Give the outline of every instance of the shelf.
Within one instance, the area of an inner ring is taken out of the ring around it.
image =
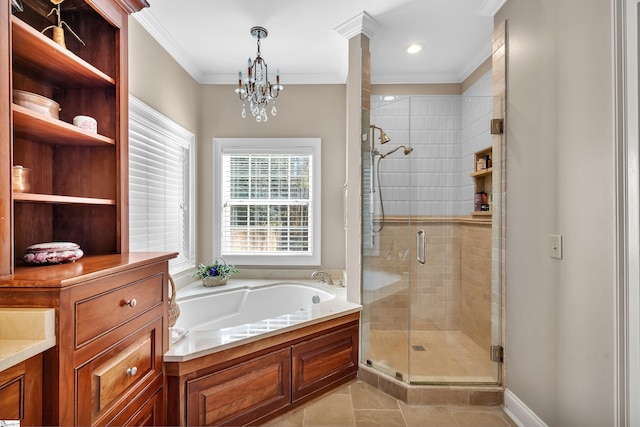
[[[492,214],[492,212],[490,211],[475,211],[470,214],[473,216],[491,216]]]
[[[52,204],[73,204],[96,205],[114,205],[116,204],[115,200],[111,199],[88,198],[84,197],[65,196],[45,194],[27,193],[22,193],[14,192],[13,195],[14,201],[19,202],[45,203]]]
[[[480,170],[471,173],[470,176],[473,177],[479,177],[492,174],[492,167],[489,168]]]
[[[44,115],[30,110],[17,104],[12,104],[14,131],[15,136],[24,136],[39,142],[54,145],[89,146],[114,146],[115,142],[113,139],[94,133],[89,132],[71,124]]]
[[[14,68],[19,68],[27,70],[33,75],[46,81],[55,82],[68,87],[113,87],[116,83],[114,79],[56,43],[16,17],[11,15],[13,54]]]

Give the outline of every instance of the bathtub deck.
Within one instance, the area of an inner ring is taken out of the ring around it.
[[[362,309],[361,305],[346,301],[346,288],[331,287],[324,289],[329,289],[337,295],[334,299],[316,304],[307,305],[294,312],[245,324],[219,329],[209,330],[203,327],[188,331],[183,338],[171,345],[169,351],[164,354],[164,362],[184,362],[243,345],[293,332],[299,329],[329,321],[355,313],[359,313]],[[201,288],[194,286],[186,290],[178,290],[178,298],[183,292],[187,297],[191,297],[198,292],[204,292]],[[231,287],[219,290],[224,292],[247,285],[243,282],[233,283]],[[255,281],[258,286],[263,286],[268,281]]]

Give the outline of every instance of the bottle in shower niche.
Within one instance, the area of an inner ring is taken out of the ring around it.
[[[488,169],[492,167],[492,160],[490,155],[488,154],[483,157],[485,169]]]
[[[474,210],[475,212],[479,212],[482,211],[483,199],[483,192],[479,192],[475,194],[474,201]]]

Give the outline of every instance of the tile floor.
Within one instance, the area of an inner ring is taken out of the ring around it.
[[[483,349],[464,333],[460,331],[412,331],[410,342],[408,336],[408,332],[401,330],[370,330],[369,352],[365,358],[371,360],[375,367],[392,376],[397,372],[402,372],[406,379],[408,364],[411,368],[411,381],[415,383],[426,382],[461,383],[494,383],[496,365],[489,360],[488,349]],[[422,347],[422,351],[411,349],[413,345]],[[362,349],[366,351],[365,344]]]
[[[348,384],[315,399],[292,411],[266,423],[265,427],[518,427],[500,408],[479,406],[433,405],[409,405],[390,396],[359,380],[354,380]]]

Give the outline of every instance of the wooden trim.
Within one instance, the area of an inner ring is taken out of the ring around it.
[[[3,190],[11,188],[12,172],[12,150],[13,146],[11,104],[11,89],[12,85],[11,60],[12,55],[10,41],[10,37],[4,37],[11,32],[10,15],[10,0],[0,0],[0,41],[0,124],[0,171],[0,212],[0,275],[12,274],[14,257],[13,252],[13,201],[10,195]]]
[[[131,14],[139,11],[145,8],[150,6],[146,0],[114,0],[129,14]]]
[[[0,277],[0,289],[5,288],[62,288],[80,284],[90,280],[148,265],[149,264],[167,261],[175,257],[178,253],[133,253],[86,256],[72,263],[36,267],[28,266],[17,267],[13,275]]]

